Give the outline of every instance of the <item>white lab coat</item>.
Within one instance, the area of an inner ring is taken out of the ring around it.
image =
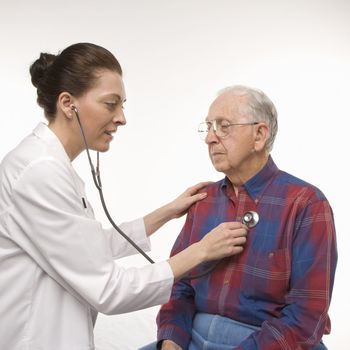
[[[120,268],[113,258],[134,254],[135,250],[113,229],[104,229],[94,218],[93,212],[86,198],[83,183],[74,170],[62,145],[56,135],[42,122],[21,144],[4,158],[0,168],[0,350],[94,350],[93,327],[97,313],[114,314],[128,312],[164,303],[169,299],[174,274],[166,261],[139,268]],[[146,236],[143,220],[139,219],[121,226],[143,249],[149,249],[149,241]],[[86,201],[88,209],[83,207],[82,197]]]

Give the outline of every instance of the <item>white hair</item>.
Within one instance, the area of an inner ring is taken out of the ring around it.
[[[238,96],[247,96],[246,104],[242,105],[239,109],[239,113],[243,116],[249,115],[256,121],[260,122],[264,122],[268,125],[269,129],[269,136],[265,147],[269,152],[272,150],[274,142],[278,129],[277,112],[275,106],[265,93],[260,90],[253,88],[241,85],[236,85],[227,87],[219,91],[218,96],[219,96],[225,93],[229,93]]]

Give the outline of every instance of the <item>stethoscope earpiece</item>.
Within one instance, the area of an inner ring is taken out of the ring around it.
[[[72,110],[76,113],[78,113],[78,111],[75,105],[71,105],[70,107],[71,109]]]
[[[248,228],[252,228],[256,226],[258,224],[259,220],[259,216],[257,212],[253,211],[247,211],[243,216],[242,223],[246,225]]]

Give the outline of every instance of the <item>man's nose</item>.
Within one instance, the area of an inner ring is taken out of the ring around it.
[[[219,142],[219,140],[214,130],[214,128],[212,125],[209,129],[205,139],[205,142],[206,144],[217,143]]]

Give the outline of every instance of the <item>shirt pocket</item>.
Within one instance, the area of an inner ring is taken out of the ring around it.
[[[246,263],[243,267],[243,276],[241,290],[245,299],[251,302],[260,301],[271,301],[274,303],[279,303],[284,304],[286,294],[288,290],[290,273],[290,258],[288,249],[281,249],[277,250],[264,252],[252,250],[250,253]]]

